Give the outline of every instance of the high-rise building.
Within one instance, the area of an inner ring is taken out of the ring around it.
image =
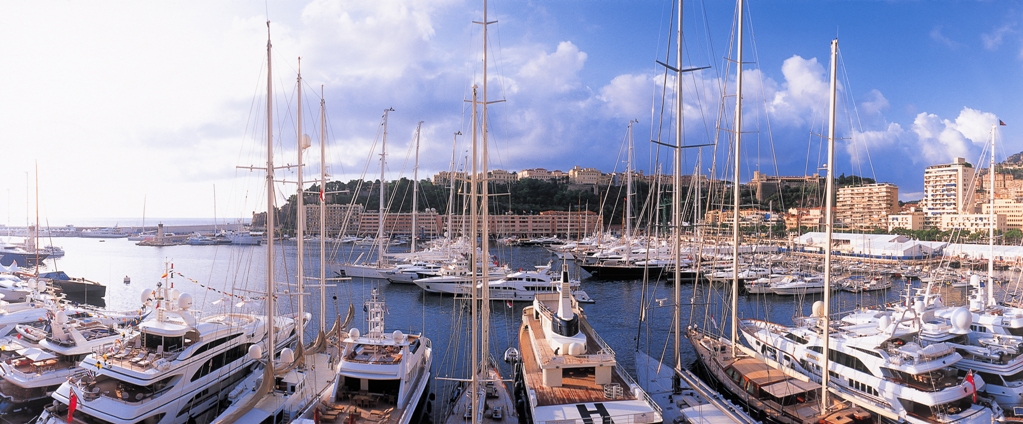
[[[898,187],[889,183],[880,183],[855,186],[840,187],[837,192],[836,211],[836,224],[842,225],[846,228],[857,230],[888,229],[888,216],[899,212],[898,195]]]
[[[972,212],[965,210],[969,201],[969,192],[974,176],[974,170],[971,164],[967,163],[964,158],[955,158],[952,164],[934,165],[926,168],[924,174],[924,196],[920,203],[924,213],[924,225],[928,228],[937,228],[941,226],[941,215]]]

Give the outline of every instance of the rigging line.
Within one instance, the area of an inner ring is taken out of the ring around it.
[[[855,117],[856,125],[854,128],[857,128],[860,135],[864,134],[862,122],[859,115],[857,104],[852,93],[851,82],[848,75],[848,70],[846,66],[841,66],[846,89],[845,91],[848,98],[848,102],[854,114],[849,118]],[[863,148],[867,156],[867,163],[870,168],[870,176],[877,182],[877,175],[873,166],[868,144],[866,142],[862,142]],[[838,59],[842,64],[846,63],[840,47],[838,50]]]

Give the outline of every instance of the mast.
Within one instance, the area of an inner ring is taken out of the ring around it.
[[[731,319],[731,335],[732,355],[736,355],[738,339],[737,325],[738,321],[737,306],[737,301],[739,293],[738,286],[739,231],[740,183],[740,157],[742,122],[742,53],[743,23],[744,19],[743,14],[744,5],[743,0],[738,0],[737,48],[736,65],[737,69],[736,92],[736,104],[734,122],[734,139],[733,210],[733,272]]]
[[[382,268],[384,258],[385,246],[383,235],[384,233],[384,221],[385,187],[386,183],[384,177],[387,130],[388,116],[390,111],[394,111],[393,107],[384,110],[383,133],[380,160],[380,179],[379,200],[378,223],[378,230],[376,240],[375,240],[378,245],[377,265]]]
[[[989,172],[990,176],[989,203],[989,249],[988,272],[988,278],[986,290],[987,298],[987,305],[992,306],[996,304],[993,290],[994,282],[993,278],[994,268],[994,235],[996,223],[996,215],[994,210],[995,172],[995,137],[997,125],[993,125],[991,130],[990,163]]]
[[[268,20],[267,63],[267,134],[267,153],[266,176],[267,198],[267,210],[266,223],[268,237],[266,263],[266,285],[267,329],[267,340],[268,358],[266,366],[272,371],[274,355],[276,348],[276,332],[273,314],[275,299],[273,282],[275,274],[274,269],[275,226],[274,195],[273,138],[272,109],[273,105],[272,96],[272,68],[271,51],[272,45],[270,40],[269,27],[270,22]]]
[[[824,290],[823,297],[824,311],[821,318],[823,334],[822,338],[823,342],[822,377],[821,411],[827,411],[829,403],[829,386],[830,376],[828,371],[829,367],[830,337],[829,333],[830,327],[831,264],[832,260],[831,247],[831,242],[833,234],[834,214],[833,210],[834,206],[834,154],[836,109],[838,40],[834,39],[831,43],[830,90],[828,142],[828,160],[825,204],[826,236],[827,244],[824,255]]]
[[[304,346],[304,326],[302,322],[304,318],[304,236],[305,218],[304,195],[303,164],[303,152],[307,145],[303,138],[302,125],[302,91],[301,60],[299,56],[298,61],[297,92],[297,132],[296,136],[297,150],[297,211],[296,215],[297,265],[297,278],[298,304],[298,346]]]
[[[457,149],[457,136],[461,135],[460,131],[454,133],[451,165],[451,169],[448,205],[447,210],[447,230],[448,246],[450,250],[450,245],[454,238],[453,231],[453,215],[455,211],[454,200],[455,202],[455,182],[457,171],[456,159]]]
[[[416,253],[417,225],[418,201],[418,171],[419,157],[420,135],[420,131],[423,121],[420,121],[417,125],[415,140],[415,162],[413,172],[413,192],[412,225],[412,237],[411,241],[410,252]]]
[[[321,127],[321,137],[320,182],[319,205],[319,236],[320,261],[319,265],[320,301],[319,327],[321,332],[325,332],[326,300],[326,269],[325,258],[326,246],[325,195],[326,176],[325,153],[326,136],[325,113],[325,100],[323,90],[323,85],[321,85],[320,119]]]
[[[472,130],[471,136],[472,142],[472,160],[470,168],[469,206],[470,210],[470,225],[472,229],[470,245],[472,251],[470,268],[471,304],[472,329],[471,364],[470,406],[474,423],[477,415],[480,411],[476,411],[479,394],[479,379],[477,375],[481,356],[480,347],[480,323],[478,319],[480,312],[476,286],[480,276],[480,249],[477,230],[479,226],[477,211],[479,202],[476,195],[479,177],[477,171],[477,146],[478,142],[477,129],[477,88],[475,84],[472,89],[472,116],[471,120]]]
[[[682,47],[682,0],[679,0],[677,18],[678,22],[676,46],[676,67],[679,71],[676,77],[676,117],[675,133],[676,139],[674,162],[674,169],[672,205],[672,220],[671,225],[674,230],[672,239],[674,271],[674,300],[675,304],[673,320],[674,324],[674,361],[675,369],[678,370],[682,368],[680,351],[681,339],[681,244],[681,198],[682,126]]]

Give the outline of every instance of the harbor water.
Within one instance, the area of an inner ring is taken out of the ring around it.
[[[107,286],[106,305],[111,310],[140,309],[142,292],[166,280],[181,292],[193,294],[195,308],[205,314],[227,312],[264,313],[266,246],[187,246],[143,247],[125,239],[61,238],[52,240],[66,251],[65,257],[46,260],[44,271],[61,270],[72,276],[97,281]],[[463,301],[426,293],[416,285],[390,284],[383,280],[328,281],[325,309],[326,326],[330,326],[339,312],[345,313],[351,303],[356,313],[351,326],[365,330],[367,319],[362,307],[373,289],[378,289],[387,303],[386,330],[421,333],[432,340],[435,356],[433,374],[437,378],[432,387],[438,403],[434,409],[438,414],[454,385],[449,379],[467,378],[470,334],[468,305]],[[604,281],[587,278],[588,274],[569,262],[572,278],[582,277],[582,287],[597,303],[583,305],[588,321],[617,355],[618,364],[635,376],[635,353],[637,349],[671,364],[673,350],[674,284],[664,281]],[[694,325],[726,327],[729,316],[727,291],[718,285],[681,283],[680,326]],[[766,318],[787,325],[796,316],[809,314],[813,302],[821,299],[821,295],[806,296],[740,295],[738,317]],[[500,361],[506,348],[515,347],[524,302],[491,304],[490,349],[506,377],[511,375],[510,366]],[[296,244],[292,241],[276,245],[275,284],[280,314],[290,314],[298,310]],[[319,255],[318,242],[306,243],[304,308],[314,317],[304,333],[310,341],[320,325]],[[560,267],[557,259],[542,247],[503,246],[493,250],[499,261],[517,270],[553,262],[555,268]],[[908,282],[897,278],[890,290],[858,294],[838,292],[832,309],[841,311],[898,301]],[[965,303],[966,288],[942,287],[946,305]],[[680,350],[684,367],[693,365],[697,357],[683,336]],[[344,245],[339,253],[329,248],[332,257],[356,256],[370,247]],[[330,263],[328,259],[328,278],[334,277]]]

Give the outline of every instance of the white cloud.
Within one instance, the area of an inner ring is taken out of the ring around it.
[[[867,98],[860,103],[860,111],[869,116],[877,115],[888,109],[890,106],[889,102],[881,92],[876,89],[873,89],[864,97]]]
[[[782,90],[775,92],[769,104],[771,116],[775,121],[790,125],[805,125],[812,121],[814,115],[827,108],[829,85],[824,67],[815,58],[805,59],[799,56],[793,56],[783,62],[782,71],[785,81],[781,86]]]
[[[544,95],[561,94],[578,88],[580,84],[578,73],[583,67],[588,54],[580,51],[571,41],[564,41],[559,43],[555,51],[550,54],[542,52],[532,58],[520,68],[516,74],[521,82],[528,85],[530,89],[536,90],[536,94]]]
[[[978,111],[970,108],[964,108],[954,121],[943,119],[934,114],[921,113],[916,116],[912,129],[917,134],[918,140],[918,146],[924,162],[932,164],[939,163],[947,163],[956,157],[962,157],[970,159],[978,149],[974,149],[974,145],[983,145],[986,141],[991,125],[998,121],[992,113]]]
[[[943,33],[943,27],[937,26],[931,30],[929,34],[931,39],[935,41],[953,49],[959,48],[962,44],[950,38]]]
[[[1005,36],[1014,32],[1013,25],[1009,24],[1006,24],[989,33],[980,34],[982,41],[986,49],[991,50],[997,49],[1002,43]]]
[[[650,75],[627,74],[617,76],[608,84],[600,89],[598,97],[604,106],[607,116],[619,117],[629,119],[634,119],[644,116],[649,115],[651,106],[651,94],[658,85]]]

